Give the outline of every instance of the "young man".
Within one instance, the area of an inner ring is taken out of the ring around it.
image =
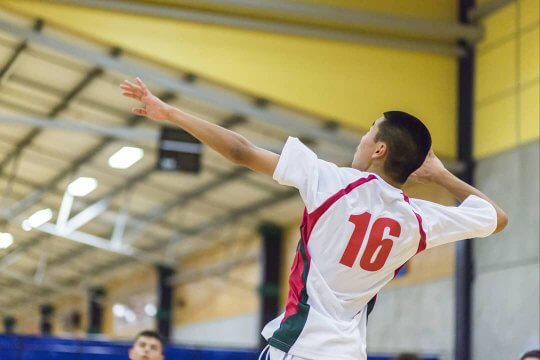
[[[129,360],[163,360],[164,358],[163,353],[164,343],[162,338],[160,334],[154,331],[150,330],[145,330],[137,335],[132,346],[129,350]]]
[[[367,315],[376,295],[411,257],[424,249],[463,239],[487,236],[504,228],[507,220],[503,211],[482,193],[453,176],[431,151],[431,137],[426,127],[415,117],[399,111],[388,112],[378,119],[360,141],[351,168],[342,168],[320,159],[296,138],[289,138],[280,155],[257,147],[240,135],[186,113],[163,102],[153,95],[138,78],[136,84],[126,81],[121,86],[124,95],[142,102],[143,108],[134,109],[133,113],[158,121],[167,121],[182,128],[232,162],[272,177],[281,184],[296,187],[306,205],[301,228],[301,237],[289,279],[289,295],[284,313],[266,325],[262,333],[270,344],[270,359],[354,360],[366,359],[366,331]],[[448,207],[421,200],[409,199],[400,189],[414,171],[418,181],[437,183],[447,189],[462,203],[459,207]]]

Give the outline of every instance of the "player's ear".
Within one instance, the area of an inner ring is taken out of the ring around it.
[[[375,149],[372,155],[372,159],[380,159],[386,156],[388,149],[386,143],[380,141],[375,144]]]

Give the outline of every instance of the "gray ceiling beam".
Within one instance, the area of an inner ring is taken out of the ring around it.
[[[282,0],[190,0],[181,3],[198,6],[203,5],[222,5],[231,6],[263,12],[267,14],[295,15],[301,18],[350,26],[360,27],[376,31],[392,32],[428,36],[434,38],[446,40],[457,40],[461,39],[474,42],[479,40],[482,35],[482,28],[475,26],[465,25],[455,22],[447,22],[416,18],[363,10],[355,10],[348,8],[318,4],[308,4],[296,1]]]
[[[236,222],[244,218],[256,215],[258,211],[270,206],[273,206],[297,196],[298,193],[296,189],[288,189],[283,191],[278,191],[261,201],[254,202],[246,206],[236,210],[216,220],[212,220],[202,224],[196,228],[183,230],[184,235],[177,237],[167,237],[155,240],[155,245],[147,249],[142,250],[154,253],[167,249],[171,243],[178,243],[190,237],[199,236],[231,223]],[[93,277],[98,276],[106,272],[111,271],[132,261],[130,258],[118,258],[86,274],[89,277]],[[75,278],[62,283],[63,286],[68,286],[76,285],[81,279]],[[31,299],[27,299],[22,303],[28,303],[34,301]],[[7,304],[8,307],[14,305],[20,301]],[[70,258],[80,255],[81,254],[70,254]],[[54,264],[49,263],[49,269]],[[189,257],[190,253],[185,255]]]
[[[8,220],[15,217],[34,204],[40,201],[41,198],[48,192],[56,187],[58,183],[71,174],[77,171],[81,166],[89,161],[97,154],[116,139],[109,137],[105,137],[98,144],[87,151],[80,156],[73,160],[73,163],[65,169],[61,171],[49,182],[44,186],[34,191],[24,198],[3,211]],[[138,116],[131,116],[127,121],[127,126],[132,127],[145,120]],[[166,100],[171,100],[174,96],[171,94],[163,94],[162,97]]]
[[[246,169],[239,168],[231,172],[220,172],[221,174],[217,179],[212,181],[208,184],[204,185],[189,192],[178,196],[177,199],[162,206],[159,206],[155,209],[147,214],[142,216],[132,217],[130,223],[133,227],[141,230],[145,227],[149,226],[151,222],[155,222],[167,212],[171,210],[176,206],[187,202],[219,186],[221,186],[233,180],[238,179],[249,173]],[[127,190],[135,184],[144,180],[154,170],[153,166],[143,170],[118,186],[114,187],[105,194],[104,198],[111,198]],[[76,254],[71,253],[59,261],[55,261],[49,265],[61,264],[64,260],[68,260],[74,256],[78,256],[85,252],[83,249]],[[17,250],[23,251],[28,248],[39,242],[41,238],[37,237],[32,240],[24,244],[23,248]],[[93,245],[78,236],[74,241],[82,242],[93,247]],[[113,219],[113,223],[117,214],[109,212],[108,217]],[[104,247],[101,242],[98,247],[103,249],[108,250],[108,244]],[[233,126],[239,122],[230,122],[228,125]],[[130,256],[133,254],[129,253],[122,255]],[[182,231],[177,227],[176,231]],[[58,236],[63,234],[52,234]]]
[[[290,189],[277,192],[260,202],[255,202],[224,216],[217,220],[213,220],[203,224],[191,230],[186,232],[185,236],[181,237],[165,238],[156,241],[156,245],[148,249],[144,249],[144,251],[157,252],[168,248],[171,242],[177,243],[184,240],[189,237],[195,236],[199,236],[213,230],[226,224],[238,221],[245,217],[254,216],[259,211],[266,207],[272,206],[292,198],[297,195],[296,189]],[[111,261],[107,264],[96,269],[87,274],[88,277],[96,276],[115,269],[126,264],[130,261],[127,257]],[[18,300],[6,305],[8,308],[17,304],[22,305],[36,301],[32,299],[26,299],[23,301]],[[75,280],[63,282],[61,286],[72,286],[78,283],[81,279],[73,279]]]
[[[238,168],[230,172],[223,172],[214,180],[209,183],[184,194],[178,195],[176,199],[166,204],[157,207],[145,215],[130,218],[129,222],[132,228],[138,229],[140,231],[158,220],[175,207],[185,203],[231,181],[241,178],[250,173],[247,169],[242,168]],[[111,198],[125,191],[127,191],[136,184],[147,178],[155,169],[152,166],[143,170],[118,186],[114,187],[103,196],[103,199]],[[97,240],[83,234],[75,234],[78,236],[69,239],[78,242],[105,250],[111,251],[108,244],[103,243],[102,239]],[[64,257],[57,259],[49,264],[51,268],[86,252],[86,248],[80,248],[75,255],[72,251]],[[131,257],[136,259],[141,254],[137,253],[134,257],[132,251],[121,252],[115,251],[119,249],[112,249],[112,251],[122,255]],[[24,244],[26,245],[22,251],[40,242],[40,236]],[[228,121],[231,119],[225,119],[223,125],[230,127],[240,124],[242,121]],[[68,238],[63,234],[55,233],[52,228],[47,230],[49,234],[61,237]],[[12,219],[13,214],[4,214],[5,217]],[[114,218],[117,214],[109,213],[109,217]],[[176,231],[181,232],[183,229],[176,227]],[[151,261],[158,261],[158,259],[152,257]]]
[[[154,241],[155,245],[143,250],[150,252],[159,252],[167,249],[172,244],[176,244],[186,240],[188,237],[200,236],[232,223],[242,220],[244,218],[254,216],[261,210],[267,207],[273,206],[293,198],[298,195],[297,189],[289,189],[275,192],[261,201],[257,201],[229,213],[214,220],[209,221],[191,229],[185,229],[182,236],[165,237]],[[109,264],[90,273],[89,276],[96,276],[106,271],[110,271],[116,267],[126,264],[126,259],[120,259],[117,261],[113,261]],[[184,255],[187,257],[192,253],[188,253]]]
[[[144,230],[157,221],[174,208],[180,205],[184,205],[188,202],[216,188],[226,184],[248,174],[249,170],[243,168],[239,168],[218,178],[187,193],[180,195],[175,199],[163,205],[158,206],[143,216],[134,221],[127,220],[128,224],[133,222],[132,226],[127,228],[125,237],[128,238],[140,235]],[[162,257],[148,256],[139,250],[131,246],[132,241],[126,242],[122,242],[120,247],[115,247],[111,241],[97,236],[77,231],[66,233],[58,230],[54,224],[46,224],[37,229],[51,235],[66,239],[103,250],[116,253],[120,255],[131,257],[135,259],[159,265],[163,265],[167,261]],[[109,191],[102,199],[109,199],[140,181],[148,175],[151,171],[143,171],[129,181]],[[167,266],[174,266],[168,262]],[[178,235],[183,236],[180,232]],[[177,232],[180,231],[177,227]]]
[[[152,142],[152,144],[158,143],[159,135],[158,130],[140,129],[134,129],[131,127],[109,127],[99,126],[94,124],[81,122],[76,120],[71,120],[64,118],[61,120],[50,121],[50,119],[36,116],[18,115],[0,115],[0,123],[29,126],[41,129],[53,129],[70,131],[96,135],[100,136],[133,141],[139,141]]]
[[[217,276],[222,276],[233,269],[240,266],[256,263],[260,257],[259,251],[252,251],[247,253],[238,255],[232,258],[227,257],[225,260],[188,271],[175,275],[168,279],[168,283],[176,286],[199,280],[206,277]]]
[[[0,71],[0,85],[4,83],[7,79],[14,67],[17,61],[25,50],[28,48],[28,41],[24,40],[17,46],[14,52]],[[40,32],[43,26],[43,20],[37,20],[34,25],[34,31]]]
[[[100,67],[95,67],[89,71],[79,83],[63,98],[61,102],[54,107],[48,114],[47,117],[50,118],[50,121],[54,121],[55,117],[68,107],[71,101],[91,83],[94,79],[98,77],[103,73],[103,69]],[[41,133],[41,129],[34,129],[21,140],[18,143],[12,151],[8,153],[0,163],[0,173],[2,173],[5,167],[24,147],[28,145]],[[111,57],[115,57],[119,55],[119,51],[117,49],[113,49],[111,53]],[[29,34],[40,34],[40,32],[34,29],[30,30]],[[25,37],[28,41],[30,38]]]
[[[215,179],[184,194],[179,195],[177,198],[162,205],[156,207],[149,211],[138,223],[133,226],[126,226],[125,237],[133,242],[132,238],[136,236],[140,236],[144,230],[161,219],[172,210],[181,205],[187,205],[187,203],[219,187],[226,185],[226,184],[246,176],[251,172],[246,168],[237,168],[233,171],[220,176]]]
[[[503,7],[511,3],[516,2],[516,0],[490,0],[478,5],[470,10],[467,15],[470,21],[477,22],[483,18],[488,16]]]
[[[451,56],[461,56],[465,53],[459,46],[439,43],[433,41],[414,39],[405,39],[396,37],[371,34],[342,30],[338,30],[327,28],[252,18],[171,7],[140,4],[109,0],[48,0],[55,3],[73,4],[109,10],[133,13],[140,15],[165,17],[170,19],[199,22],[223,26],[231,26],[251,30],[262,31],[327,40],[387,47],[408,50],[434,53]],[[468,41],[470,37],[477,38],[476,28],[464,28],[452,23],[447,24],[450,31],[444,29],[444,24],[414,19],[406,19],[388,15],[373,13],[359,13],[356,20],[366,21],[372,15],[379,21],[369,21],[369,26],[385,30],[392,29],[394,20],[396,24],[395,29],[399,32],[414,30],[418,33],[424,34],[432,26],[434,31],[432,35],[441,36],[445,39],[456,39],[452,31],[455,27]],[[386,29],[382,25],[386,23]]]
[[[128,244],[121,244],[116,247],[111,240],[90,234],[77,231],[72,231],[68,233],[64,233],[58,230],[55,224],[50,223],[46,223],[35,230],[41,231],[54,236],[76,242],[85,245],[135,259],[142,262],[156,265],[173,267],[175,263],[168,262],[162,257],[157,258],[157,257],[135,248]]]
[[[290,114],[284,114],[259,105],[252,101],[246,101],[233,97],[221,90],[199,86],[195,83],[188,81],[180,81],[161,71],[140,65],[134,62],[111,57],[77,43],[54,36],[41,33],[36,33],[25,27],[0,19],[0,30],[8,32],[16,36],[26,38],[40,45],[94,64],[101,68],[118,72],[132,77],[141,76],[147,83],[158,85],[171,92],[188,95],[210,104],[220,107],[238,115],[247,117],[251,120],[265,124],[271,124],[287,130],[291,135],[317,140],[324,140],[351,151],[356,148],[358,141],[358,135],[338,129],[330,130],[314,126],[303,117]]]
[[[40,283],[35,281],[33,277],[29,277],[25,275],[18,272],[11,270],[5,269],[1,274],[12,278],[19,282],[32,286],[46,289],[56,293],[68,295],[75,294],[80,294],[81,290],[77,289],[77,287],[69,286],[65,286],[48,281],[44,281]]]
[[[42,91],[42,92],[59,96],[63,93],[61,89],[54,87],[49,84],[44,84],[29,78],[21,74],[13,74],[9,79],[10,82],[26,88]],[[92,108],[114,116],[123,117],[126,115],[126,111],[104,103],[87,98],[82,95],[75,100],[79,105]]]

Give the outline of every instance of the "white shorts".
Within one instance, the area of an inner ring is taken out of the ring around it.
[[[302,358],[300,357],[287,354],[280,350],[273,347],[269,347],[269,359],[272,360],[310,360],[308,359]]]

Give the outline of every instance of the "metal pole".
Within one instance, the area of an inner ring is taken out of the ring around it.
[[[455,360],[470,360],[472,338],[471,321],[472,288],[473,274],[473,258],[472,239],[456,243],[455,296]],[[474,167],[473,150],[474,83],[474,48],[463,42],[459,42],[466,52],[466,56],[459,59],[458,74],[458,160],[465,164],[465,168],[461,175],[461,179],[468,183],[473,184]],[[459,20],[463,23],[469,23],[467,15],[469,10],[474,8],[475,0],[459,0]]]
[[[158,277],[158,285],[157,289],[158,293],[158,301],[157,324],[157,328],[160,334],[161,334],[167,343],[170,339],[173,321],[174,293],[174,287],[170,283],[169,278],[174,275],[174,270],[166,267],[158,266],[156,269]]]
[[[103,323],[104,313],[103,300],[106,294],[105,288],[100,287],[95,288],[88,289],[88,326],[87,330],[88,334],[99,334],[103,332]]]
[[[55,310],[54,306],[51,304],[45,304],[40,307],[40,331],[42,336],[48,336],[52,335],[53,331],[53,318]]]
[[[260,330],[267,323],[276,317],[279,312],[279,302],[281,270],[281,264],[283,240],[283,229],[277,225],[268,223],[260,225],[259,230],[262,237],[262,244],[261,248],[262,254],[262,277],[260,289]],[[266,347],[266,341],[260,337],[260,349]]]

